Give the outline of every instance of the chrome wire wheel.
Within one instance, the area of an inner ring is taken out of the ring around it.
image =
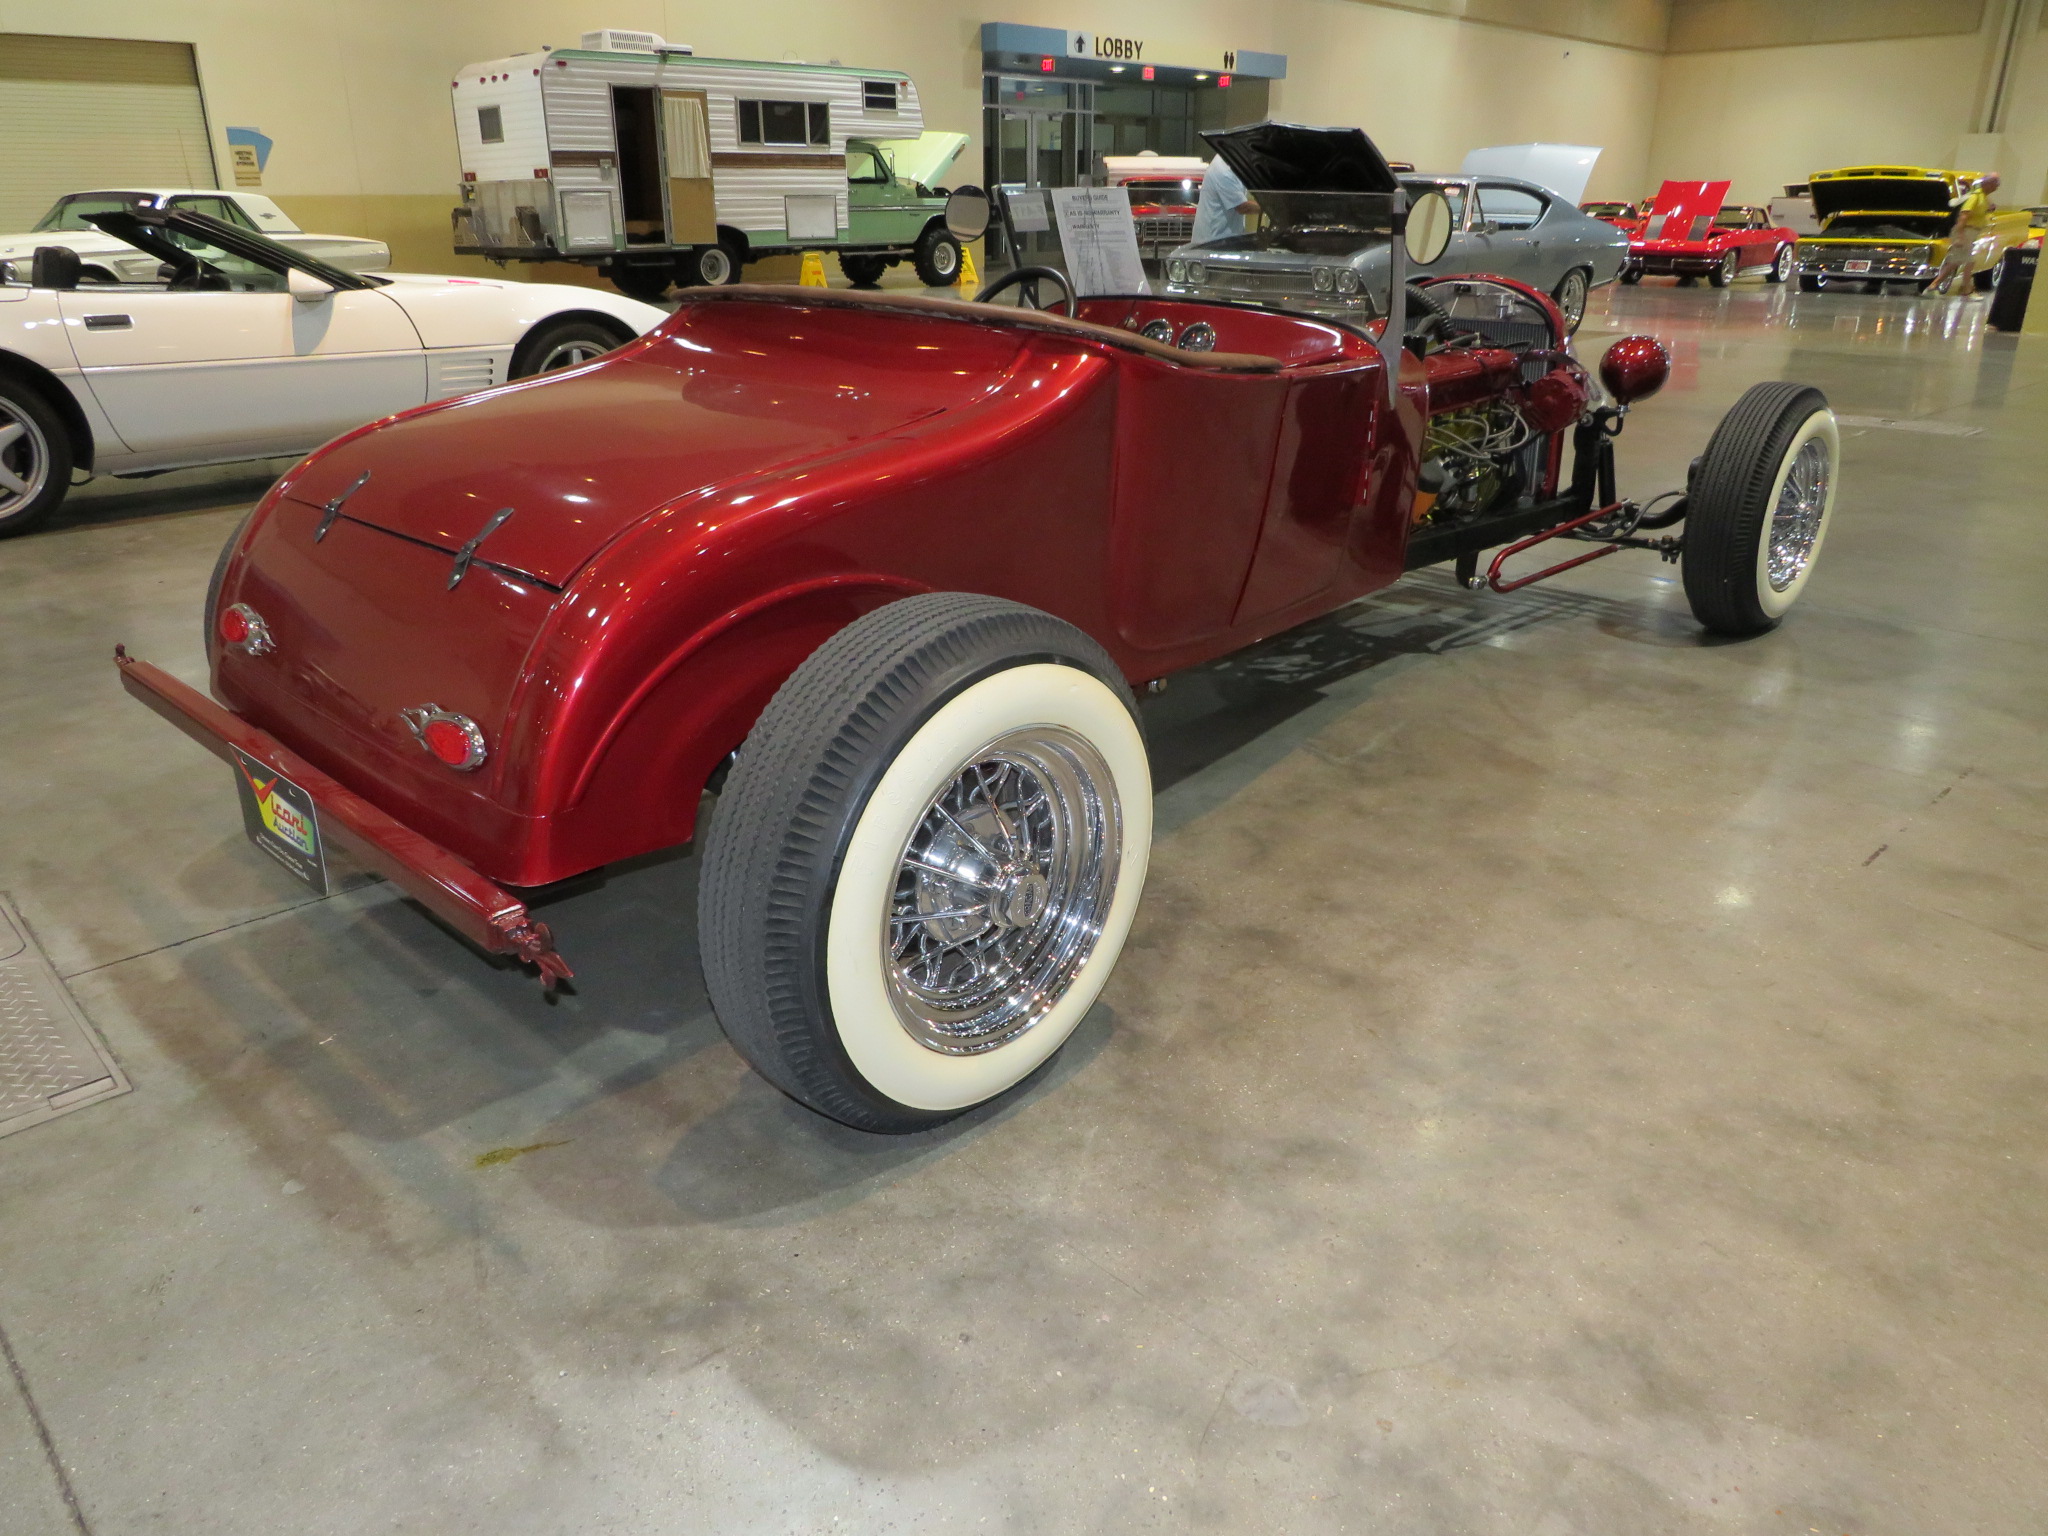
[[[1115,893],[1123,831],[1115,779],[1101,754],[1077,733],[1040,724],[1007,734],[974,753],[930,802],[903,849],[881,941],[890,998],[900,1023],[919,1045],[957,1056],[991,1050],[1023,1034],[1050,1012],[1093,952]]]
[[[50,443],[41,424],[10,400],[0,396],[0,520],[15,515],[37,501],[49,483],[51,468]]]
[[[1828,504],[1832,459],[1827,440],[1814,436],[1801,445],[1786,476],[1773,509],[1767,535],[1766,578],[1773,591],[1783,593],[1797,581],[1811,561]]]

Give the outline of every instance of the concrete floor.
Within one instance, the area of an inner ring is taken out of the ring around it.
[[[1679,367],[1621,442],[1625,490],[1674,485],[1720,413],[1754,380],[1811,380],[1844,412],[1975,433],[1850,428],[1839,518],[1805,602],[1781,632],[1744,645],[1702,645],[1669,568],[1632,554],[1510,598],[1470,596],[1432,574],[1177,684],[1148,707],[1163,795],[1150,893],[1108,997],[1050,1071],[1015,1100],[914,1139],[867,1138],[797,1109],[744,1069],[708,1014],[693,948],[693,858],[650,861],[550,907],[581,988],[551,1007],[525,975],[491,968],[381,884],[310,902],[243,840],[227,770],[120,695],[106,657],[117,639],[198,679],[198,603],[215,552],[270,470],[91,486],[52,532],[0,546],[1,880],[135,1080],[136,1092],[0,1142],[0,1321],[19,1367],[0,1391],[0,1533],[479,1533],[1240,1531],[1543,1536],[1651,1532],[2038,1533],[2048,1515],[2048,1023],[2048,550],[2040,520],[2048,351],[1981,331],[1982,303],[1800,294],[1747,282],[1725,292],[1650,284],[1597,297],[1582,352],[1624,328],[1663,334]]]

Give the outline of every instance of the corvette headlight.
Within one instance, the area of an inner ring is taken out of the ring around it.
[[[1312,283],[1315,291],[1327,293],[1332,290],[1335,280],[1335,275],[1332,269],[1319,266],[1312,269]]]
[[[1187,276],[1187,262],[1176,259],[1168,262],[1167,269],[1168,281],[1177,285],[1185,283]]]
[[[1356,271],[1349,267],[1338,271],[1336,284],[1339,292],[1346,295],[1355,295],[1360,289],[1360,280]]]
[[[1199,261],[1189,261],[1186,266],[1186,281],[1192,286],[1200,287],[1205,279],[1205,268],[1203,263]]]

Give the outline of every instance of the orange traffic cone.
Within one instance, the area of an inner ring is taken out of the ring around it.
[[[827,283],[821,253],[815,250],[803,252],[799,282],[801,286],[827,287]]]

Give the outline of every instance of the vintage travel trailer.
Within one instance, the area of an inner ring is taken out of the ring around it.
[[[451,84],[462,175],[462,203],[453,213],[456,251],[503,260],[566,260],[598,265],[622,291],[652,299],[671,286],[736,282],[743,262],[782,252],[829,250],[856,255],[855,267],[911,258],[931,284],[957,281],[960,249],[943,224],[944,198],[893,174],[900,146],[925,136],[916,85],[902,71],[702,58],[651,33],[611,30],[585,34],[578,48],[551,49],[465,66]],[[861,176],[860,196],[849,195],[850,155]]]

